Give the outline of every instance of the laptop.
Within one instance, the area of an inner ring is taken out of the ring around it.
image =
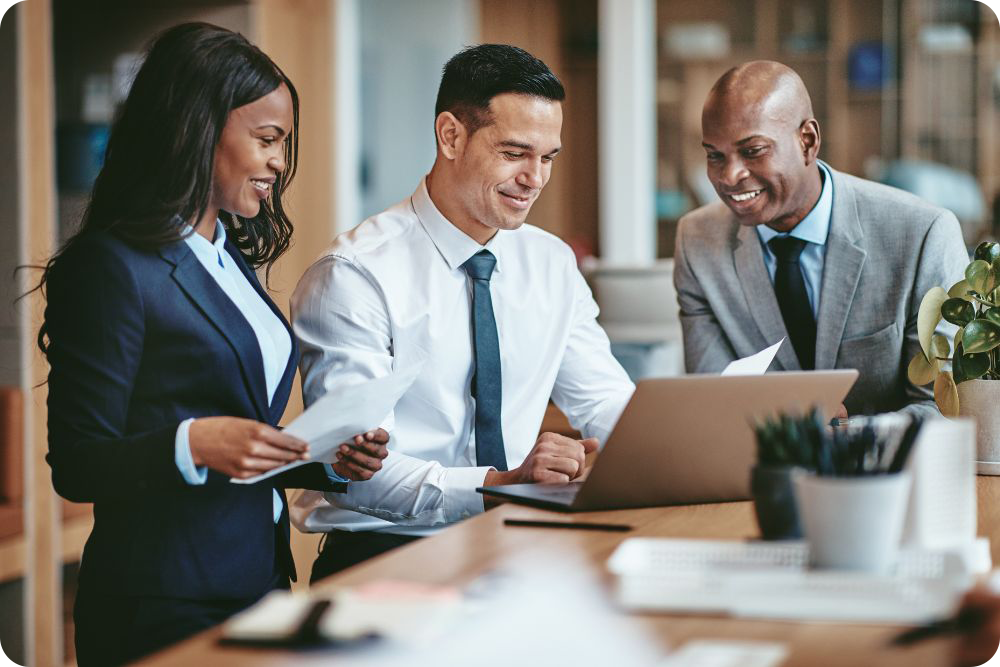
[[[476,488],[478,492],[518,503],[552,510],[574,512],[744,500],[750,499],[750,470],[756,459],[756,446],[752,427],[755,422],[779,412],[805,412],[817,405],[827,416],[835,413],[859,375],[857,369],[803,372],[777,372],[751,376],[696,375],[641,380],[585,480],[561,484],[522,484]]]

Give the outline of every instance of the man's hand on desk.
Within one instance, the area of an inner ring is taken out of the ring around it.
[[[331,465],[334,471],[342,477],[354,481],[364,481],[369,479],[382,468],[382,461],[388,454],[387,444],[389,440],[389,434],[383,429],[378,429],[354,436],[352,442],[342,444],[337,451],[337,462]]]
[[[554,433],[544,433],[539,436],[534,447],[519,467],[505,472],[492,470],[486,474],[484,486],[492,486],[528,483],[565,483],[578,478],[585,471],[585,456],[598,449],[598,440],[594,438],[578,440]],[[483,499],[487,508],[495,506],[500,501],[487,496]]]

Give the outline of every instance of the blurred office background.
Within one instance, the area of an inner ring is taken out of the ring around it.
[[[752,58],[780,59],[803,75],[824,135],[821,156],[835,168],[902,187],[955,211],[969,245],[1000,236],[1000,23],[988,8],[973,0],[377,0],[103,0],[26,0],[8,11],[0,24],[0,143],[7,148],[0,175],[5,194],[0,200],[0,271],[9,277],[16,266],[42,262],[74,228],[98,169],[114,108],[126,93],[144,44],[157,30],[184,20],[206,20],[243,32],[273,57],[295,81],[302,99],[300,164],[290,207],[296,226],[295,244],[272,276],[272,292],[283,306],[302,272],[334,235],[409,195],[434,160],[433,107],[441,66],[462,45],[490,41],[518,44],[545,60],[566,84],[564,151],[528,221],[553,232],[572,245],[594,288],[617,355],[634,375],[681,373],[680,344],[670,270],[678,217],[715,197],[705,177],[699,113],[708,88],[727,67]],[[0,281],[0,562],[0,645],[10,658],[39,665],[74,664],[70,618],[76,566],[92,522],[89,506],[59,502],[51,490],[45,447],[45,366],[33,348],[42,305],[38,295],[13,303],[38,277],[22,270],[15,281]],[[294,399],[285,418],[295,415],[302,405]]]

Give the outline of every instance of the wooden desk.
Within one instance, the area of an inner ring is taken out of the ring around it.
[[[503,519],[510,516],[567,519],[566,515],[510,505],[505,505],[452,527],[435,536],[417,542],[357,566],[324,581],[319,587],[333,589],[378,579],[392,578],[441,584],[464,584],[528,548],[574,549],[601,574],[606,590],[610,591],[610,578],[603,564],[620,542],[630,536],[659,536],[737,539],[755,537],[757,531],[750,502],[572,514],[574,520],[628,523],[635,528],[629,534],[503,527]],[[734,638],[776,641],[788,644],[792,653],[784,664],[790,667],[879,666],[947,665],[950,646],[947,641],[931,641],[905,650],[886,650],[885,645],[898,629],[889,627],[794,623],[667,615],[635,615],[636,622],[647,626],[668,645],[676,646],[695,638]],[[140,663],[157,667],[198,664],[256,666],[293,663],[299,666],[333,662],[336,654],[248,650],[216,646],[219,629],[213,629]],[[993,561],[1000,564],[1000,478],[978,477],[979,533],[990,538]]]

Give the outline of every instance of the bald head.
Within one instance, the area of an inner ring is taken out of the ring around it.
[[[800,77],[787,66],[772,61],[753,61],[728,70],[714,85],[704,106],[702,117],[703,145],[706,151],[708,175],[720,197],[743,225],[765,224],[779,231],[789,231],[802,220],[815,204],[822,190],[822,182],[817,162],[820,140],[819,126],[814,118],[808,93]]]
[[[752,110],[797,127],[804,121],[813,117],[811,102],[807,89],[798,74],[789,67],[775,61],[752,61],[735,67],[727,71],[714,85],[705,104],[703,115],[708,114],[724,113],[734,109]]]

